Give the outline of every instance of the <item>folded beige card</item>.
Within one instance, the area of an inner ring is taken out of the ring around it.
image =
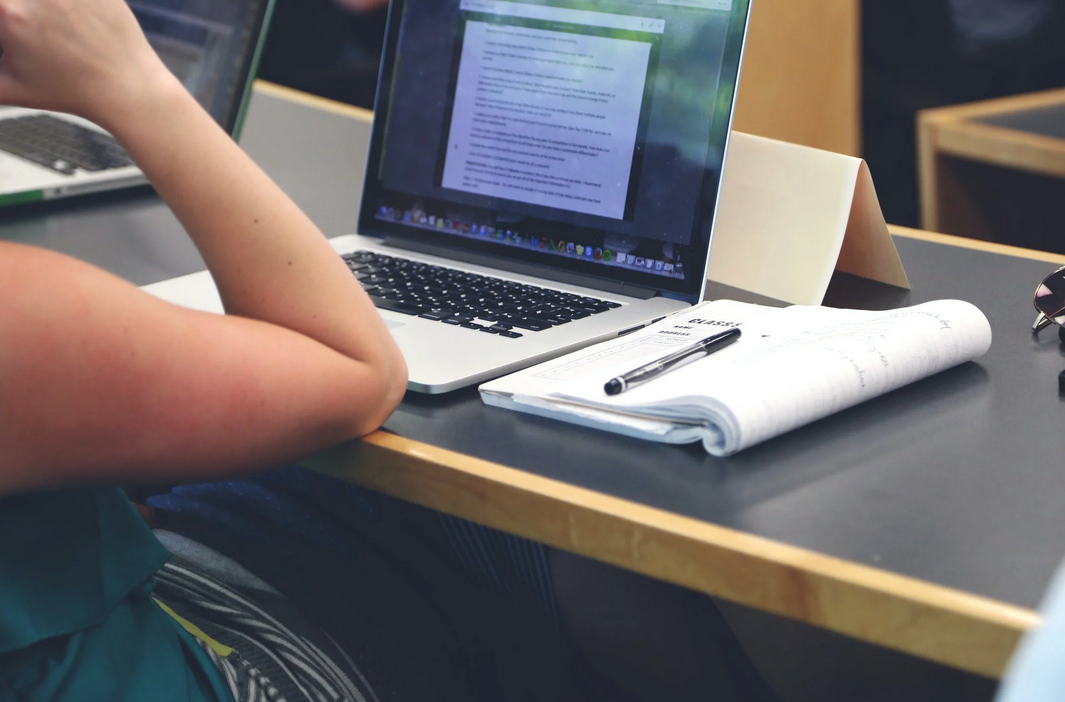
[[[835,269],[907,289],[909,282],[883,216],[867,164],[862,159],[736,132],[731,137],[724,173],[707,277],[711,280],[794,304],[820,305]]]

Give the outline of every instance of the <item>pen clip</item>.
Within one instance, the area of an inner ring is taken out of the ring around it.
[[[635,386],[651,380],[674,369],[724,348],[739,338],[742,332],[738,326],[732,326],[694,343],[611,379],[604,386],[604,392],[610,396],[617,395]]]

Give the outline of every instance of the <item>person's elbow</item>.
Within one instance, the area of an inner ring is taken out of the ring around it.
[[[408,369],[404,358],[396,347],[390,355],[390,359],[385,392],[383,399],[383,414],[375,429],[382,425],[398,407],[405,395],[408,383]]]
[[[404,359],[398,349],[393,349],[379,361],[371,366],[369,383],[363,394],[363,411],[358,413],[358,417],[352,432],[352,438],[362,437],[380,428],[394,412],[405,395],[408,379],[408,370]]]

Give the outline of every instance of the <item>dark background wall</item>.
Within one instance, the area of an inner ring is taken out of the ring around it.
[[[872,170],[886,219],[893,223],[918,227],[915,121],[919,109],[1065,86],[1065,0],[864,0],[862,8],[863,153]],[[260,70],[262,79],[372,109],[386,14],[384,10],[355,14],[341,9],[331,0],[279,0]],[[1007,7],[1040,6],[1033,25],[1014,32],[1002,31],[989,6]],[[974,21],[959,25],[959,8],[968,7]]]
[[[383,9],[362,13],[351,13],[340,8],[331,0],[278,0],[259,70],[259,78],[321,96],[372,109],[387,12]]]
[[[946,0],[864,0],[862,8],[863,63],[862,68],[863,155],[870,165],[887,221],[914,227],[919,224],[915,124],[917,110],[1065,86],[1065,1],[1049,0],[1037,25],[1014,36],[985,34],[982,42],[960,30]],[[970,2],[975,9],[984,3]]]

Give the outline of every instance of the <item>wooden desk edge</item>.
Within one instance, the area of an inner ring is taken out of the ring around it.
[[[256,80],[254,86],[256,92],[268,95],[277,98],[366,122],[372,122],[373,112],[364,108],[321,97],[266,81]]]
[[[307,462],[310,467],[399,498],[709,594],[983,676],[1000,677],[1021,635],[1040,621],[1034,611],[838,559],[629,502],[378,431],[362,441],[335,450]],[[891,226],[894,235],[1064,264],[1063,256]],[[372,121],[373,112],[258,80],[255,91],[363,121]]]
[[[1065,105],[1065,87],[1048,90],[942,107],[924,109],[918,112],[918,119],[924,121],[941,122],[964,120],[1038,109],[1059,105]]]
[[[1018,247],[962,237],[908,228],[896,225],[888,225],[891,235],[974,250],[1032,260],[1041,261],[1058,265],[1065,265],[1065,254],[1061,254]]]
[[[307,466],[359,485],[437,510],[709,594],[983,676],[1000,677],[1020,637],[1040,620],[1034,611],[827,556],[598,493],[383,432],[305,462]]]
[[[950,121],[919,125],[921,145],[930,149],[935,156],[950,156],[1007,168],[1065,179],[1065,139],[1056,138],[995,125],[964,121]]]

